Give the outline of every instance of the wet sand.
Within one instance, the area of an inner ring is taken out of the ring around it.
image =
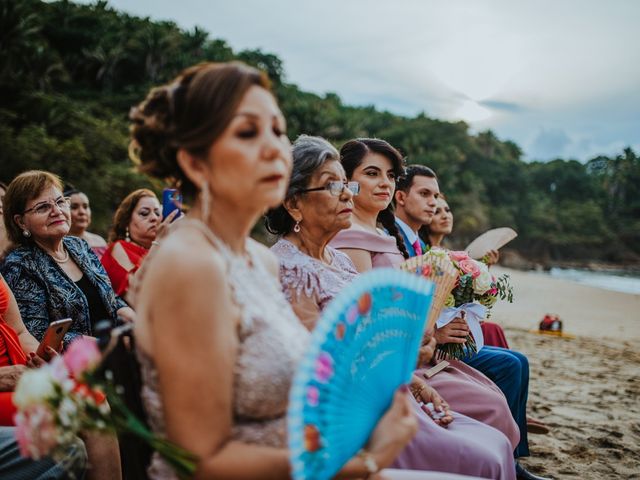
[[[553,429],[549,435],[529,435],[532,456],[521,462],[533,472],[559,479],[640,479],[640,295],[623,294],[585,286],[536,274],[496,269],[496,273],[507,272],[511,274],[516,292],[516,303],[497,305],[492,319],[503,325],[512,348],[527,354],[531,365],[529,413],[545,422]],[[550,337],[529,332],[546,312],[559,314],[565,325],[564,330],[577,336],[573,339]]]

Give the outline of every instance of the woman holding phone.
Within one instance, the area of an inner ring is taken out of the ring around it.
[[[17,176],[9,185],[4,200],[4,223],[13,247],[1,268],[1,272],[15,296],[21,315],[28,330],[38,341],[42,339],[50,323],[63,318],[73,318],[73,323],[64,338],[65,345],[78,335],[93,335],[95,323],[105,319],[116,321],[118,316],[128,320],[133,318],[133,312],[122,299],[116,296],[106,273],[95,254],[84,239],[68,236],[70,225],[70,206],[68,198],[63,196],[60,179],[52,173],[43,171],[28,171]]]
[[[310,337],[293,312],[280,289],[277,260],[269,250],[249,237],[252,228],[266,208],[279,206],[285,196],[291,169],[291,153],[284,120],[264,73],[240,63],[208,63],[187,69],[171,83],[151,90],[146,100],[132,110],[132,150],[144,171],[158,178],[176,180],[186,201],[192,200],[192,208],[144,263],[133,298],[138,314],[135,329],[137,350],[145,383],[142,394],[153,429],[199,457],[195,477],[237,479],[290,478],[289,452],[286,447],[286,411],[292,378]],[[411,412],[406,390],[398,391],[391,406],[378,423],[364,452],[348,461],[339,474],[343,478],[363,478],[389,465],[416,432],[416,421]],[[149,469],[151,479],[176,479],[174,471],[156,454]]]
[[[37,350],[39,343],[27,330],[22,320],[15,297],[1,274],[0,276],[0,426],[13,426],[16,409],[12,401],[13,393],[24,371],[28,368],[37,368],[45,364],[44,360],[35,354]],[[82,435],[89,459],[90,466],[85,477],[89,480],[108,479],[121,479],[119,464],[120,459],[117,442],[114,437],[89,433]],[[47,347],[45,352],[50,356],[58,355],[54,349]]]
[[[112,227],[109,236],[109,244],[101,260],[117,295],[125,296],[129,289],[130,277],[136,273],[161,231],[179,214],[179,210],[174,210],[163,220],[159,201],[154,192],[147,189],[139,189],[131,193],[121,202],[114,215]]]

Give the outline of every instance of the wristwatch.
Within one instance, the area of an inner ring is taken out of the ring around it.
[[[362,459],[363,462],[368,473],[366,478],[368,478],[372,475],[379,473],[380,469],[377,463],[374,458],[370,453],[363,449],[358,452],[357,456]]]

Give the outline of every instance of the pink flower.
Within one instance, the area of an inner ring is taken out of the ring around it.
[[[314,386],[309,386],[307,390],[307,403],[311,406],[315,407],[318,406],[319,402],[319,397],[320,393],[318,388]]]
[[[357,321],[359,314],[357,305],[352,305],[348,310],[346,315],[346,319],[348,324],[351,325]]]
[[[327,383],[329,379],[333,376],[334,370],[332,357],[326,352],[321,352],[316,361],[316,378],[319,382],[323,383]]]
[[[16,437],[20,450],[22,456],[37,460],[49,454],[57,446],[57,433],[52,412],[45,405],[34,405],[27,410],[17,413],[15,417],[16,429]]]
[[[481,273],[480,269],[475,261],[469,258],[465,259],[467,260],[462,260],[458,262],[458,266],[461,271],[465,274],[471,274],[474,279],[478,277]]]
[[[458,262],[469,259],[470,258],[467,252],[463,251],[450,251],[449,254],[450,259],[456,262]]]
[[[72,342],[64,355],[64,362],[71,375],[78,379],[84,372],[93,368],[100,362],[101,355],[95,340],[88,337],[82,337]]]

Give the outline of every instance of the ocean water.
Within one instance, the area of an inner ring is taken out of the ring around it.
[[[570,269],[552,268],[549,273],[552,277],[560,278],[591,286],[614,291],[633,294],[640,294],[640,276],[633,275],[622,272],[614,272],[608,273],[577,269]]]

